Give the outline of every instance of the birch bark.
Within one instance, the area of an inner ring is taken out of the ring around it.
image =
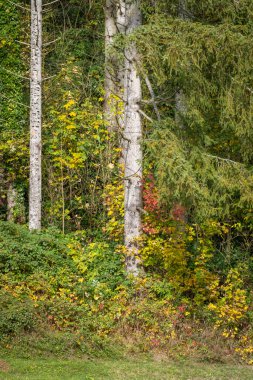
[[[30,167],[29,202],[29,226],[30,230],[39,230],[41,227],[41,152],[41,137],[42,115],[42,0],[31,0],[31,51],[30,74]]]
[[[179,89],[176,94],[175,97],[175,120],[177,124],[180,128],[184,128],[184,116],[186,115],[187,111],[187,103],[185,95],[181,89]],[[178,16],[183,20],[190,20],[190,18],[187,12],[187,10],[185,0],[179,0],[178,7]]]
[[[115,97],[118,91],[117,84],[117,61],[116,57],[111,55],[110,47],[112,46],[114,38],[117,34],[116,15],[116,5],[115,0],[106,0],[105,11],[105,82],[104,86],[105,90],[104,113],[106,123],[108,128],[110,132],[117,130],[116,111],[116,103]]]
[[[125,105],[124,114],[124,143],[123,147],[124,151],[123,157],[125,166],[124,185],[124,236],[126,251],[126,271],[138,277],[139,272],[140,260],[138,256],[139,250],[139,246],[138,239],[141,234],[142,187],[142,162],[143,158],[141,145],[142,141],[142,125],[140,113],[140,104],[142,97],[141,80],[137,70],[138,53],[135,43],[131,42],[125,47],[125,66],[124,89],[124,101]],[[139,0],[127,0],[121,2],[121,24],[125,26],[125,33],[128,35],[141,25],[142,19],[139,5]]]
[[[14,212],[17,201],[17,191],[14,186],[13,183],[10,183],[8,187],[7,196],[7,219],[9,222],[13,222],[15,221],[15,217]]]

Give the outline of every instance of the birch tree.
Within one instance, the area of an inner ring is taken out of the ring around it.
[[[39,230],[41,227],[41,137],[42,115],[42,0],[31,0],[31,50],[30,73],[30,176],[29,199],[29,226],[30,230]]]
[[[140,111],[140,102],[142,97],[141,82],[137,69],[138,55],[136,46],[134,42],[128,43],[124,49],[124,57],[123,61],[118,57],[111,54],[110,49],[117,34],[121,34],[126,37],[130,35],[135,29],[141,25],[141,19],[140,4],[139,0],[106,0],[105,11],[105,104],[104,113],[110,131],[117,130],[120,139],[120,143],[122,150],[122,156],[120,160],[120,166],[123,162],[124,170],[124,239],[126,250],[126,268],[127,272],[137,276],[139,272],[138,242],[141,232],[142,188],[142,150],[141,145],[142,135],[142,131]]]
[[[124,176],[124,239],[126,250],[126,268],[127,272],[137,276],[139,272],[139,267],[140,261],[138,257],[139,249],[138,242],[141,232],[142,189],[142,149],[141,145],[142,141],[142,127],[140,111],[140,104],[142,97],[141,84],[141,80],[137,70],[138,54],[135,42],[131,42],[126,45],[124,53],[125,57],[124,78],[124,122],[123,145],[123,155],[125,171]],[[119,3],[117,24],[125,28],[125,33],[127,37],[137,28],[141,25],[141,19],[140,4],[139,0],[132,1],[126,0]]]
[[[17,200],[17,191],[12,182],[11,182],[8,187],[7,196],[7,220],[11,222],[13,222],[15,221],[15,217],[14,212]]]
[[[175,120],[177,124],[180,128],[184,128],[184,121],[183,119],[187,112],[187,105],[185,95],[182,90],[183,89],[178,89],[175,96]],[[182,19],[183,20],[190,20],[189,14],[187,13],[186,2],[185,0],[179,0],[178,7],[178,17]]]
[[[115,67],[116,63],[116,58],[111,55],[110,47],[112,46],[114,38],[117,33],[116,18],[116,7],[115,0],[106,0],[105,9],[105,90],[104,115],[109,131],[113,131],[117,129],[116,124],[116,113],[114,109],[116,102],[112,99],[114,99],[117,92],[116,77],[116,73],[117,71]]]

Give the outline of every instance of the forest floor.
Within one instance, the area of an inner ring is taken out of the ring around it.
[[[180,361],[176,362],[152,360],[147,358],[140,358],[136,359],[132,358],[116,360],[112,359],[87,359],[83,360],[79,359],[64,360],[56,359],[35,359],[5,358],[0,361],[0,379],[3,380],[98,380],[197,380],[253,380],[253,367],[192,362],[186,361]]]

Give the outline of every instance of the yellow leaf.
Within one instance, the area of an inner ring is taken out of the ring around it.
[[[65,127],[69,130],[78,128],[77,127],[77,126],[73,124],[71,124]]]
[[[60,121],[66,121],[67,117],[64,113],[63,115],[59,115],[58,118]]]
[[[67,110],[76,103],[75,102],[72,98],[71,100],[68,101],[68,103],[66,103],[63,107]]]

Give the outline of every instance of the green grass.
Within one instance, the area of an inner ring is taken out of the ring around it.
[[[4,367],[5,362],[9,365],[9,370],[6,365],[5,372],[0,370],[0,379],[4,380],[108,380],[203,380],[207,379],[214,380],[253,380],[253,368],[245,366],[239,366],[211,364],[188,362],[173,362],[163,361],[159,362],[148,359],[122,359],[118,360],[108,359],[96,359],[86,360],[76,359],[70,360],[48,359],[6,359],[5,357],[4,362],[0,360],[0,366]]]

